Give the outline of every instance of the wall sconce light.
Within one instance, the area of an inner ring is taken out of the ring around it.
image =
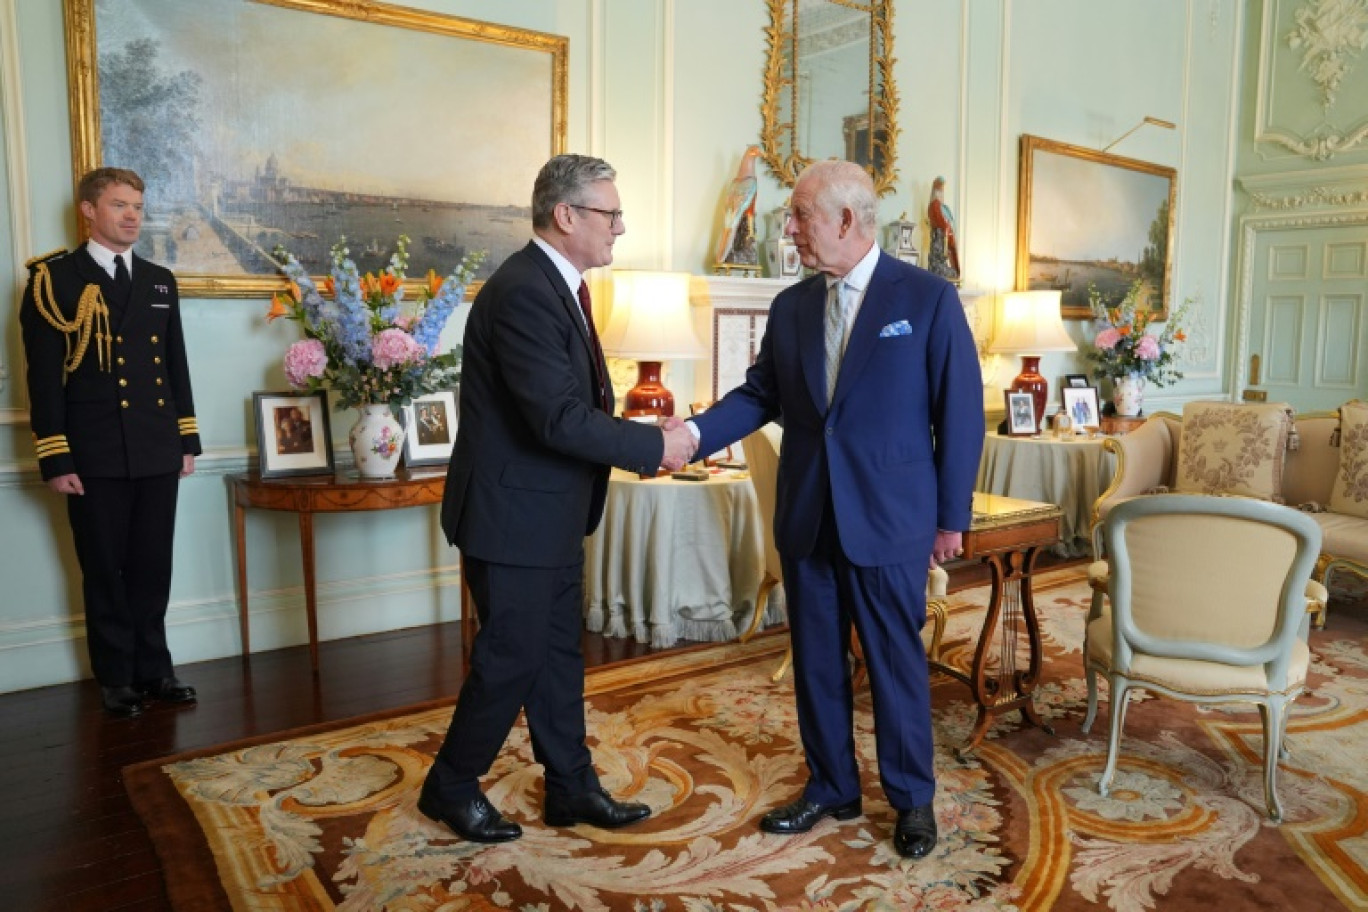
[[[1101,150],[1107,152],[1118,144],[1123,140],[1147,125],[1151,125],[1172,130],[1177,128],[1174,123],[1150,116],[1146,116],[1139,124],[1127,131],[1111,143]]]
[[[674,396],[661,382],[662,361],[706,358],[707,351],[694,333],[689,306],[689,274],[615,269],[612,274],[613,288],[613,306],[608,325],[600,337],[605,354],[638,361],[638,383],[624,396],[623,411],[645,411],[667,416],[674,415]]]
[[[1075,351],[1077,347],[1063,327],[1060,306],[1062,293],[1057,290],[1013,291],[1002,294],[997,330],[989,348],[990,352],[1021,355],[1022,371],[1012,382],[1010,389],[1014,391],[1028,391],[1033,394],[1037,433],[1043,419],[1049,391],[1048,380],[1038,372],[1042,353]]]

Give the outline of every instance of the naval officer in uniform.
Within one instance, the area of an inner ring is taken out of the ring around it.
[[[139,715],[148,699],[181,704],[196,701],[195,689],[175,676],[165,632],[179,479],[190,475],[201,449],[182,330],[176,282],[171,272],[132,253],[142,227],[144,182],[132,170],[104,167],[88,172],[79,183],[79,209],[89,228],[90,241],[73,252],[58,251],[29,261],[30,277],[20,310],[33,434],[40,471],[49,488],[64,496],[81,571],[89,660],[107,712],[121,716]]]

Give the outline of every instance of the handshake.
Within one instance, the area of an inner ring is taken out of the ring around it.
[[[673,416],[661,418],[658,423],[664,438],[664,448],[661,467],[670,472],[678,471],[690,462],[697,450],[697,443],[693,434],[682,419]]]

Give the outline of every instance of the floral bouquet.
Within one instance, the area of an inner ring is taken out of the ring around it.
[[[1161,387],[1182,378],[1183,374],[1175,368],[1175,345],[1187,339],[1180,325],[1192,301],[1187,299],[1169,318],[1157,336],[1146,331],[1155,321],[1155,312],[1138,304],[1143,283],[1137,279],[1130,287],[1119,303],[1107,304],[1093,284],[1089,286],[1090,306],[1099,329],[1093,341],[1093,349],[1085,355],[1095,366],[1095,376],[1116,380],[1129,376],[1136,376]]]
[[[305,268],[283,247],[273,251],[290,282],[288,290],[274,294],[267,321],[283,316],[300,322],[305,338],[290,345],[283,362],[286,378],[293,387],[313,391],[325,386],[338,392],[338,409],[384,403],[394,409],[409,403],[414,397],[453,387],[460,379],[460,349],[438,355],[436,349],[442,329],[464,295],[465,287],[486,255],[483,251],[467,254],[456,269],[443,280],[430,270],[414,301],[406,301],[404,282],[408,261],[408,238],[401,235],[388,265],[381,273],[360,275],[349,254],[344,236],[331,249],[333,266],[323,284],[330,301],[322,295]]]

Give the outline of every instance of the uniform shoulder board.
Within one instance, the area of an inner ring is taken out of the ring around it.
[[[67,254],[66,248],[58,248],[27,260],[25,264],[26,268],[32,269],[41,263],[46,261]]]

